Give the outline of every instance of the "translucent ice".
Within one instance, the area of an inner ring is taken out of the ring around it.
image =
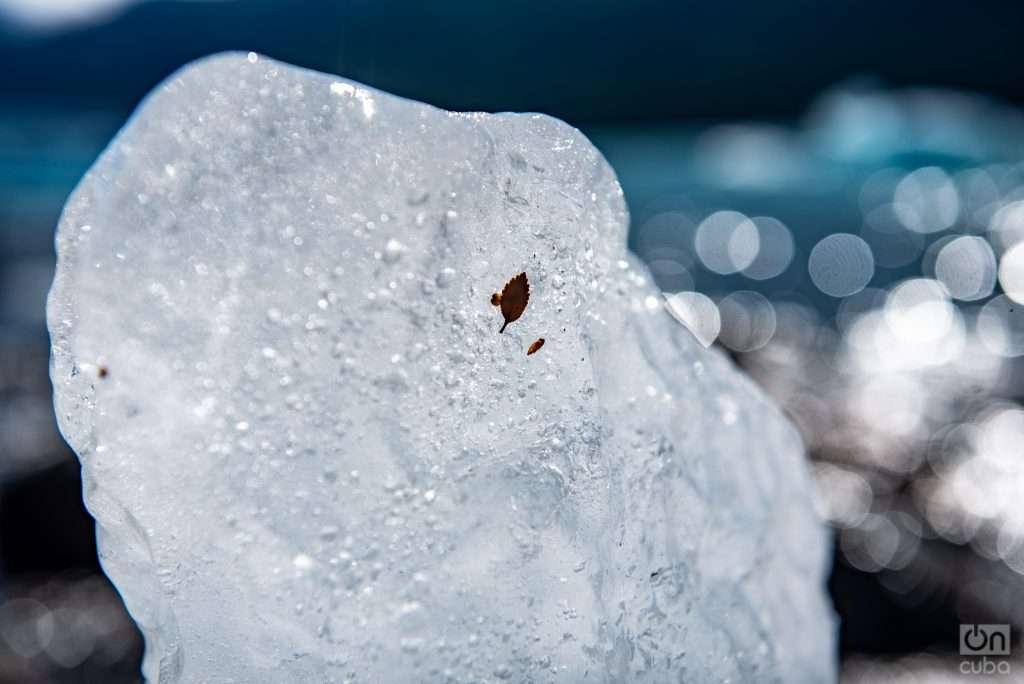
[[[823,589],[827,534],[812,511],[809,480],[795,432],[770,403],[717,352],[705,350],[665,309],[646,272],[625,250],[626,209],[613,171],[579,131],[543,115],[455,114],[252,55],[225,55],[188,66],[155,91],[74,192],[58,227],[59,265],[49,304],[56,400],[61,428],[83,462],[86,500],[98,523],[102,561],[147,638],[144,672],[151,682],[574,682],[827,681],[833,678],[834,624]],[[499,335],[503,319],[490,297],[519,272],[527,273],[532,294],[522,316]],[[542,336],[545,346],[529,357],[526,348]]]

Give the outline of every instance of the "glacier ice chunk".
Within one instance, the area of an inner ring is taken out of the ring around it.
[[[205,59],[178,72],[152,94],[72,194],[57,235],[59,263],[48,307],[55,400],[61,429],[82,462],[87,505],[97,520],[102,563],[146,636],[145,675],[150,682],[513,682],[826,681],[834,678],[834,621],[823,588],[827,533],[812,510],[809,479],[796,433],[772,404],[719,353],[703,349],[667,312],[646,271],[625,249],[627,213],[614,172],[580,132],[545,115],[452,113],[250,54]],[[504,332],[490,296],[520,271],[527,273],[532,292],[525,313]],[[526,348],[541,336],[545,346],[529,357]]]

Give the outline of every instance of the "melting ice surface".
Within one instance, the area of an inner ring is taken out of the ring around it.
[[[579,131],[544,115],[451,113],[253,55],[224,55],[201,61],[176,74],[152,94],[75,191],[62,216],[57,240],[59,263],[48,312],[53,344],[52,372],[60,426],[83,464],[86,502],[97,520],[102,562],[146,636],[145,676],[152,682],[818,682],[834,678],[834,623],[823,589],[827,534],[812,511],[810,486],[796,433],[769,402],[717,352],[706,350],[665,310],[647,272],[625,249],[627,214],[615,174]],[[519,271],[527,272],[533,292],[525,314],[505,331],[489,296]],[[531,357],[525,349],[541,336],[547,343]]]

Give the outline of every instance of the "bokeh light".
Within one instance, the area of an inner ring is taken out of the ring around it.
[[[946,336],[950,331],[957,313],[950,300],[948,291],[940,282],[927,278],[915,278],[899,283],[890,293],[885,302],[885,315],[888,326],[897,337],[912,344],[932,343]]]
[[[1003,290],[1008,297],[1019,303],[1024,302],[1024,242],[1020,242],[1009,248],[1002,256],[999,263],[998,278]]]
[[[738,272],[748,268],[754,263],[760,248],[760,241],[758,228],[753,221],[739,212],[723,210],[712,213],[700,223],[697,229],[695,241],[696,252],[704,266],[711,271],[720,274],[729,274]]]
[[[776,329],[776,314],[773,306],[767,298],[757,292],[749,291],[736,291],[723,298],[718,304],[721,320],[720,341],[729,349],[739,352],[750,352],[761,348],[770,340]]]
[[[1000,295],[986,302],[978,315],[977,322],[978,335],[986,348],[993,353],[1005,357],[1016,357],[1024,355],[1024,315],[1019,304],[1005,295]]]
[[[896,204],[886,203],[871,210],[865,215],[861,231],[861,235],[870,247],[877,265],[888,268],[897,268],[911,263],[920,256],[924,248],[925,237],[919,233],[906,229],[896,212]]]
[[[778,219],[770,217],[753,217],[751,220],[757,228],[759,249],[756,255],[750,264],[742,270],[743,275],[754,280],[765,280],[773,278],[783,273],[793,260],[794,254],[794,243],[791,231]]]
[[[992,293],[996,282],[997,267],[994,253],[989,243],[981,237],[971,236],[962,236],[954,239],[943,246],[937,256],[934,267],[935,276],[946,288],[954,298],[965,301],[973,301],[987,297]]]
[[[947,173],[938,167],[924,167],[907,174],[896,186],[893,199],[895,213],[907,229],[920,233],[931,233],[944,230],[953,226],[959,215],[960,205],[959,194],[953,181]]]
[[[963,138],[966,124],[948,112],[968,117],[982,116],[970,101],[917,91],[911,98],[831,94],[813,116],[805,138],[786,136],[803,165],[814,154],[868,167],[843,193],[852,208],[805,216],[760,206],[739,194],[733,209],[716,194],[710,215],[690,203],[678,210],[689,218],[705,216],[676,260],[687,265],[686,294],[668,309],[681,321],[732,355],[784,408],[798,428],[813,458],[819,513],[836,529],[838,562],[855,572],[872,575],[894,601],[913,607],[951,601],[960,620],[1009,621],[1024,627],[1024,516],[1017,502],[1024,487],[1024,409],[1019,381],[1024,350],[1024,162],[973,162],[984,142]],[[896,668],[868,670],[869,660],[859,660],[843,671],[849,681],[887,681]],[[916,680],[914,667],[935,668],[948,662],[905,660],[900,681],[940,681],[928,676]],[[998,125],[1017,126],[1024,157],[1024,124],[1008,112]],[[729,149],[727,127],[715,131],[715,149]],[[906,165],[923,150],[935,152],[938,161]],[[947,567],[953,557],[963,564],[952,574]],[[738,185],[764,192],[768,183]],[[900,159],[890,164],[880,149]],[[721,177],[721,187],[738,188]]]
[[[834,297],[843,297],[851,295],[863,289],[874,275],[874,258],[870,247],[862,238],[851,234],[839,233],[828,236],[817,243],[811,252],[808,267],[810,276],[816,287],[824,293]]]

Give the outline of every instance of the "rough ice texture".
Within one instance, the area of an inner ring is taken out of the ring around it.
[[[48,308],[58,422],[83,463],[86,502],[97,520],[102,562],[147,638],[144,674],[152,683],[288,682],[823,682],[834,678],[834,623],[823,589],[828,539],[813,509],[798,436],[776,409],[718,353],[703,349],[664,309],[648,273],[625,249],[627,212],[610,166],[578,131],[545,115],[452,113],[266,59],[232,54],[203,60],[177,73],[151,95],[74,192],[58,227],[59,264]],[[521,270],[527,272],[533,291],[526,313],[503,334],[490,295]],[[525,350],[539,336],[547,343],[532,357]]]

